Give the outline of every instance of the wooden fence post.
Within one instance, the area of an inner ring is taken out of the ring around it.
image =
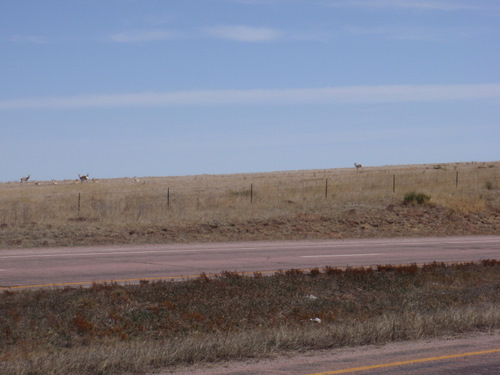
[[[170,208],[170,194],[169,187],[167,187],[167,208]]]
[[[80,213],[80,209],[81,203],[80,205],[81,201],[81,193],[79,193],[78,196],[78,213]]]
[[[395,192],[396,182],[396,176],[394,173],[393,178],[393,192]]]
[[[458,176],[459,174],[457,170],[456,175],[456,188],[458,188]]]
[[[253,204],[253,184],[251,184],[250,191],[251,204],[252,202]]]
[[[325,184],[325,199],[329,198],[328,197],[328,179],[326,179]]]

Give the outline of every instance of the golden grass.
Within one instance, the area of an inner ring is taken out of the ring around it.
[[[77,244],[92,244],[91,239],[97,235],[103,242],[107,232],[110,242],[127,242],[132,240],[122,233],[142,233],[142,241],[159,241],[144,235],[145,228],[167,228],[178,225],[177,241],[193,239],[182,235],[180,226],[187,227],[205,224],[216,225],[291,218],[296,219],[300,214],[312,217],[327,217],[346,211],[381,212],[389,205],[399,205],[410,190],[431,195],[431,204],[462,214],[473,214],[498,212],[500,205],[498,191],[500,172],[500,162],[483,163],[456,163],[452,164],[366,167],[359,171],[353,168],[224,175],[209,175],[174,177],[146,177],[137,182],[132,178],[102,179],[98,182],[76,183],[72,180],[60,181],[56,185],[44,180],[40,184],[12,182],[0,184],[0,247],[67,245],[67,237],[81,238]],[[228,240],[214,235],[208,240]],[[89,239],[85,243],[84,232]]]

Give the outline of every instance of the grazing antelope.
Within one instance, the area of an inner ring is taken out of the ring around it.
[[[354,163],[355,166],[357,170],[358,170],[364,166],[362,164]]]
[[[53,185],[57,185],[57,181],[54,179],[52,179],[52,183]]]
[[[34,181],[34,184],[38,186],[39,186],[42,184],[38,181]]]
[[[140,182],[140,180],[136,177],[134,177],[135,182]]]
[[[88,181],[89,174],[85,175],[82,175],[78,174],[79,178],[80,178],[81,182],[85,182]]]
[[[21,177],[20,180],[21,184],[23,182],[28,182],[28,181],[30,177],[30,175],[26,176],[28,177]]]

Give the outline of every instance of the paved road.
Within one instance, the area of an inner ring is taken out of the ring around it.
[[[196,276],[203,272],[209,274],[218,273],[224,270],[243,272],[272,272],[294,268],[311,268],[329,266],[341,267],[346,266],[366,266],[382,264],[405,264],[412,263],[476,261],[483,259],[500,259],[500,236],[478,236],[472,237],[424,238],[354,240],[229,243],[90,247],[66,248],[0,250],[0,289],[40,286],[82,285],[103,281],[136,282],[142,279],[171,279]]]
[[[464,338],[426,340],[392,343],[380,346],[368,346],[324,351],[266,360],[228,363],[221,365],[200,365],[171,372],[161,372],[155,374],[160,375],[174,374],[179,375],[285,375],[328,375],[341,374],[364,375],[418,375],[422,374],[445,375],[500,375],[500,331],[493,334],[485,334]]]

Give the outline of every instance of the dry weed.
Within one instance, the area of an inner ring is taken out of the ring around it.
[[[423,222],[412,224],[412,235],[437,235],[498,233],[499,227],[500,198],[494,188],[500,176],[500,162],[486,163],[461,163],[441,165],[436,169],[432,165],[365,167],[363,171],[353,169],[340,169],[225,175],[141,178],[139,184],[133,179],[101,179],[100,183],[63,181],[54,186],[48,182],[38,185],[16,182],[0,184],[0,247],[60,246],[123,243],[248,240],[291,238],[330,238],[399,235],[400,228],[408,226],[408,208],[401,208],[405,194],[413,191],[430,196],[433,207],[428,207],[426,214],[445,221],[449,211],[455,212],[454,223],[443,225],[444,233],[439,233],[434,226],[428,227],[424,216]],[[488,215],[490,224],[477,226],[485,220],[474,217],[461,222],[465,215]],[[284,223],[307,230],[283,232]]]
[[[159,282],[125,286],[96,284],[89,288],[5,292],[0,295],[0,373],[5,374],[105,374],[138,373],[160,367],[172,368],[179,365],[270,356],[288,351],[325,349],[337,347],[374,344],[477,331],[490,331],[500,328],[500,262],[495,259],[481,262],[452,265],[433,263],[420,268],[413,265],[401,267],[381,265],[375,269],[351,268],[344,270],[329,268],[312,272],[288,270],[269,277],[251,277],[227,271],[213,278],[204,277],[184,282]]]

